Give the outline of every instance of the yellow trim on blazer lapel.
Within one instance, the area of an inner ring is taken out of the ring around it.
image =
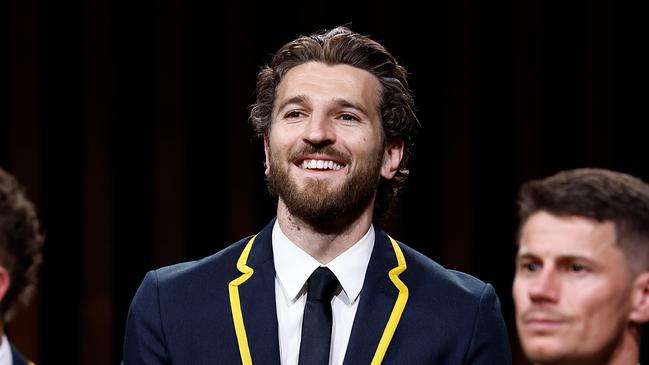
[[[396,301],[372,361],[370,365],[377,365],[382,362],[388,347],[395,332],[407,302],[409,295],[409,291],[407,287],[398,277],[407,267],[405,259],[401,250],[396,241],[388,236],[390,240],[397,259],[397,266],[390,270],[388,274],[390,279],[399,291]],[[238,287],[246,281],[253,275],[254,271],[251,267],[247,266],[247,260],[256,236],[256,234],[248,241],[237,262],[237,269],[243,274],[229,283],[229,290],[231,310],[241,358],[243,365],[252,365],[252,361],[247,338],[240,302]]]
[[[252,365],[252,361],[247,338],[241,307],[239,295],[238,286],[242,284],[246,281],[253,275],[254,271],[251,267],[247,266],[247,260],[256,236],[256,235],[249,240],[244,249],[237,262],[237,268],[242,274],[241,276],[233,280],[229,284],[229,291],[231,310],[240,354],[243,365]]]
[[[390,279],[399,291],[399,293],[392,311],[374,356],[370,365],[376,365],[381,364],[401,317],[406,305],[409,295],[408,287],[397,277],[406,270],[407,266],[402,252],[396,241],[392,237],[388,236],[392,245],[394,252],[396,256],[398,265],[394,268],[390,270],[388,274]]]

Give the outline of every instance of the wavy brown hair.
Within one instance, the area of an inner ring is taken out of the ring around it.
[[[0,314],[4,323],[9,322],[13,317],[18,308],[28,303],[36,288],[39,267],[42,261],[41,249],[44,239],[34,206],[27,198],[23,190],[13,176],[0,168],[0,263],[10,274],[10,287],[0,302]]]
[[[256,100],[251,109],[250,120],[258,136],[268,136],[272,122],[272,114],[278,85],[289,70],[302,64],[313,61],[329,65],[346,64],[367,71],[376,77],[380,84],[379,114],[381,118],[383,133],[383,141],[402,140],[404,144],[403,158],[395,177],[389,181],[382,178],[378,188],[375,211],[380,214],[389,211],[398,191],[404,184],[409,173],[408,166],[414,144],[414,133],[419,125],[415,112],[413,95],[408,86],[406,69],[397,63],[396,59],[378,42],[341,26],[330,30],[319,32],[309,36],[302,36],[284,45],[274,56],[270,64],[262,68],[257,77]]]

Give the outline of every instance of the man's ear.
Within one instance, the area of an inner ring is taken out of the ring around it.
[[[11,280],[10,281],[10,276],[8,271],[5,267],[1,266],[0,267],[0,301],[2,301],[4,297],[10,286]]]
[[[649,322],[649,271],[646,271],[637,276],[634,281],[632,289],[632,303],[631,311],[629,315],[629,320],[641,324]]]
[[[264,172],[266,176],[268,176],[270,171],[269,170],[269,164],[270,166],[269,157],[269,143],[268,136],[264,134],[263,140],[264,138],[264,151],[265,155],[264,168],[265,168]]]
[[[383,164],[381,170],[381,176],[388,180],[392,179],[398,170],[401,161],[403,156],[404,145],[404,141],[401,139],[393,139],[395,140],[388,141],[385,148],[383,159]]]

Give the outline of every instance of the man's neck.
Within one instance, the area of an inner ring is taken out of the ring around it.
[[[323,265],[328,263],[345,251],[362,238],[367,232],[372,222],[372,209],[367,209],[359,215],[350,219],[341,218],[339,221],[317,226],[291,214],[280,198],[278,205],[277,218],[283,233],[295,244],[314,258]]]
[[[636,365],[639,363],[640,351],[639,353],[640,345],[640,335],[641,327],[634,324],[629,324],[623,334],[619,344],[613,352],[611,358],[609,365]]]

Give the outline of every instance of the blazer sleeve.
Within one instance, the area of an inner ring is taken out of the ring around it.
[[[495,364],[510,365],[512,362],[511,353],[507,331],[501,311],[499,301],[494,289],[490,284],[486,284],[481,295],[478,311],[475,318],[474,327],[466,363],[472,365],[491,365]]]
[[[127,319],[123,358],[123,365],[134,365],[145,364],[149,365],[164,364],[170,364],[167,355],[165,338],[162,326],[158,288],[158,280],[156,271],[150,271],[145,277],[136,294],[130,306]]]

